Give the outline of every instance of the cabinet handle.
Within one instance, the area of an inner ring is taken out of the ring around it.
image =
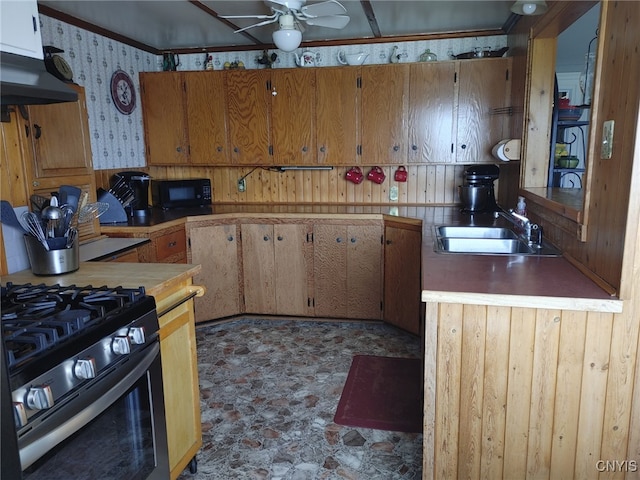
[[[40,125],[36,124],[34,124],[33,127],[35,131],[35,139],[39,139],[41,136],[41,132],[42,128]]]
[[[282,241],[283,239],[283,237],[282,236],[278,236],[277,239],[278,241]]]
[[[231,236],[228,236],[227,240],[230,242],[234,240],[234,237],[230,235]]]
[[[357,238],[353,237],[350,239],[351,243],[356,243],[356,239]]]
[[[269,237],[265,235],[263,238],[264,241],[268,241],[269,239]]]
[[[336,240],[337,243],[341,243],[342,242],[342,238],[340,237],[339,236]]]
[[[399,150],[399,146],[398,145],[394,145],[393,149],[395,153],[396,152]]]

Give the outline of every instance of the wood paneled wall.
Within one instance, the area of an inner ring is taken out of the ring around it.
[[[428,303],[426,315],[425,402],[425,445],[423,478],[446,479],[466,478],[513,479],[537,478],[554,479],[602,479],[598,460],[619,461],[616,472],[608,471],[605,478],[637,478],[640,473],[640,446],[631,442],[637,438],[638,419],[633,417],[634,387],[637,383],[638,323],[632,312],[620,314],[443,303]]]
[[[417,204],[444,205],[459,204],[457,186],[462,184],[465,165],[436,164],[426,165],[407,166],[408,177],[407,182],[397,182],[393,179],[397,166],[383,166],[386,177],[385,181],[379,185],[365,179],[361,184],[355,185],[344,178],[349,167],[340,166],[328,171],[291,171],[281,172],[269,170],[265,168],[243,167],[150,167],[143,170],[148,172],[152,178],[163,179],[198,178],[210,178],[212,183],[214,203],[296,203],[357,204]],[[96,172],[96,185],[108,188],[110,178],[116,171],[102,170]],[[388,196],[391,186],[398,186],[398,202],[391,202]],[[237,190],[238,179],[246,175],[246,190],[243,194]],[[500,165],[506,171],[518,170],[519,162]],[[361,169],[366,176],[371,167],[364,165]],[[514,178],[512,187],[517,187],[517,178]],[[499,190],[497,181],[495,190]]]

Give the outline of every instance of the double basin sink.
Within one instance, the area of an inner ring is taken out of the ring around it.
[[[436,226],[435,230],[436,238],[436,251],[440,253],[457,253],[481,255],[525,255],[548,256],[560,256],[561,252],[552,245],[543,240],[540,245],[530,245],[513,230],[509,228],[490,226]]]

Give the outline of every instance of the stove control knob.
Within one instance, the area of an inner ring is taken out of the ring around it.
[[[126,355],[130,353],[130,341],[128,336],[115,336],[112,341],[112,349],[115,354],[120,355]]]
[[[40,410],[50,408],[54,405],[54,400],[52,391],[50,385],[33,386],[28,391],[26,399],[28,408],[35,410]]]
[[[96,374],[96,364],[95,359],[91,357],[86,357],[88,358],[78,359],[74,366],[74,374],[78,379],[85,380],[95,378]]]
[[[133,327],[129,329],[128,333],[131,344],[138,345],[143,345],[145,342],[145,336],[144,327]]]
[[[13,406],[15,423],[16,427],[20,428],[27,424],[28,420],[27,415],[24,404],[21,402],[13,402]]]

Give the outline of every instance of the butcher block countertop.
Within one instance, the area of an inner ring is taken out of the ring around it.
[[[72,285],[83,286],[92,285],[96,287],[101,286],[133,288],[144,287],[148,295],[156,296],[164,292],[168,288],[181,283],[185,280],[199,273],[201,269],[201,265],[179,264],[153,264],[123,263],[81,262],[80,267],[77,271],[61,275],[49,276],[36,276],[29,270],[25,270],[8,275],[2,276],[1,281],[3,285],[9,282],[20,284],[26,283],[68,286]]]

